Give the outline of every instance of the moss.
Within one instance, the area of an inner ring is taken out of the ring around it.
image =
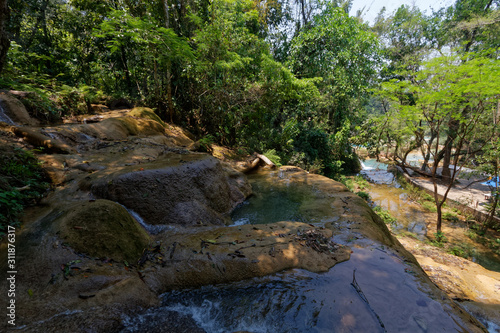
[[[130,118],[120,117],[119,118],[109,119],[115,121],[125,128],[128,134],[131,135],[137,135],[139,131],[137,124],[137,121],[134,120]]]
[[[94,202],[81,202],[70,206],[56,221],[57,224],[60,229],[60,235],[64,240],[68,244],[75,250],[93,257],[104,258],[110,258],[116,261],[127,261],[134,264],[141,256],[143,249],[147,247],[150,241],[150,237],[134,219],[129,214],[126,209],[116,203],[106,200],[98,200]]]
[[[163,126],[164,128],[165,124],[161,119],[152,109],[144,107],[137,107],[133,109],[129,112],[130,116],[142,118],[148,118],[157,122]]]

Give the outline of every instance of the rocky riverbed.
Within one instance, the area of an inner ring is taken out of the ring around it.
[[[377,281],[411,281],[412,288],[406,299],[391,305],[392,312],[404,307],[411,313],[423,307],[433,306],[433,319],[417,316],[407,327],[419,327],[423,330],[452,329],[465,332],[482,332],[485,328],[432,283],[417,262],[391,234],[383,223],[364,201],[333,180],[292,167],[282,167],[273,181],[287,186],[294,184],[309,189],[311,196],[301,209],[303,215],[319,216],[313,223],[285,221],[261,225],[230,226],[230,213],[250,195],[252,190],[238,163],[219,159],[196,151],[199,146],[191,135],[182,129],[162,122],[148,109],[101,113],[97,122],[38,127],[1,124],[1,144],[25,149],[36,148],[41,152],[38,156],[55,186],[50,194],[25,214],[22,228],[16,231],[16,329],[25,332],[77,332],[81,331],[112,332],[125,328],[127,318],[160,305],[160,295],[168,291],[237,281],[264,276],[296,268],[318,273],[330,271],[336,265],[348,262],[353,253],[356,259],[369,258],[363,251],[382,250],[392,259],[388,267],[381,259],[377,270],[367,270],[367,274],[379,274]],[[178,314],[162,328],[172,331],[197,327],[190,318]],[[373,295],[388,304],[392,294],[405,289],[404,282],[399,282]],[[333,325],[349,330],[356,329],[356,313],[350,313]],[[6,273],[8,244],[5,238],[0,246],[0,269]],[[356,309],[360,318],[374,318],[372,312],[363,305]],[[0,284],[0,290],[9,290],[4,278]],[[379,288],[375,283],[366,293]],[[397,270],[398,279],[390,279]]]

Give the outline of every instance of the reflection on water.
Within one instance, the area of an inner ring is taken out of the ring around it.
[[[339,218],[335,213],[334,217],[330,208],[330,199],[322,193],[303,183],[292,181],[287,174],[281,170],[276,171],[259,172],[248,175],[248,180],[252,187],[253,195],[233,211],[231,215],[233,225],[252,224],[259,224],[272,223],[282,221],[292,221],[308,223],[321,223],[332,222]]]
[[[231,215],[234,225],[249,224],[258,224],[271,223],[283,221],[311,222],[301,215],[299,211],[301,204],[305,199],[306,193],[293,185],[271,184],[261,183],[250,178],[250,180],[254,194],[236,209]]]
[[[422,207],[410,201],[408,196],[402,188],[396,188],[389,185],[384,185],[372,184],[367,191],[370,195],[374,206],[379,206],[388,211],[396,220],[395,226],[394,224],[392,229],[401,230],[406,230],[414,233],[423,239],[426,233],[427,220],[435,218],[434,214],[425,212]]]
[[[124,332],[161,332],[165,312],[174,311],[193,317],[197,324],[208,332],[226,332],[247,331],[256,333],[261,332],[385,332],[376,316],[377,314],[388,332],[418,332],[461,331],[456,323],[443,309],[442,305],[428,296],[403,262],[393,254],[381,248],[353,248],[354,252],[349,261],[339,264],[326,273],[317,274],[301,270],[293,270],[262,278],[258,278],[230,284],[205,287],[193,290],[175,291],[164,294],[162,305],[159,309],[151,310],[141,316],[128,320],[129,327]],[[369,306],[361,298],[352,285],[354,269],[356,281],[369,302]]]

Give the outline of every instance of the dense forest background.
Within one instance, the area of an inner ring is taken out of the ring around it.
[[[184,126],[204,141],[263,153],[284,164],[292,164],[333,177],[358,170],[359,164],[352,145],[363,145],[378,156],[383,148],[391,147],[395,151],[394,159],[404,164],[408,151],[421,148],[423,154],[450,165],[459,160],[483,166],[490,173],[498,173],[499,143],[497,129],[499,88],[500,24],[499,0],[457,0],[452,6],[427,13],[415,7],[403,6],[392,13],[381,11],[373,25],[362,21],[362,12],[349,16],[351,1],[287,0],[150,0],[0,0],[0,89],[31,91],[22,101],[33,115],[45,121],[57,121],[63,116],[88,112],[93,104],[121,100],[134,104],[152,107],[164,120]]]

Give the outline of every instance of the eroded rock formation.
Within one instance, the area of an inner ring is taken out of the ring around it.
[[[431,283],[416,261],[390,234],[386,227],[361,198],[348,191],[345,186],[325,177],[309,174],[299,168],[284,167],[274,172],[273,181],[286,187],[293,184],[307,188],[311,195],[301,203],[301,213],[312,217],[314,224],[287,221],[263,225],[224,226],[232,209],[250,194],[248,182],[242,174],[209,155],[188,151],[197,145],[183,130],[151,119],[150,115],[138,112],[133,117],[125,115],[95,123],[67,125],[30,130],[70,147],[67,151],[40,155],[58,188],[38,208],[28,212],[22,229],[18,230],[16,243],[18,276],[17,285],[17,322],[24,332],[51,331],[55,332],[82,331],[112,332],[124,327],[124,316],[133,316],[137,311],[159,305],[161,293],[168,290],[234,281],[272,274],[286,269],[300,268],[318,272],[327,271],[336,264],[348,260],[355,247],[371,247],[366,251],[382,251],[404,278],[426,290],[420,295],[438,307],[443,314],[443,326],[471,332],[481,332],[481,324],[464,312]],[[157,235],[147,235],[119,204],[139,214],[147,224],[165,226]],[[171,324],[197,329],[189,319],[174,315]],[[6,241],[0,247],[0,269],[6,271]],[[428,322],[419,319],[419,325],[441,325],[438,321]],[[29,144],[30,134],[20,135]],[[4,291],[6,281],[2,280],[0,287]]]

